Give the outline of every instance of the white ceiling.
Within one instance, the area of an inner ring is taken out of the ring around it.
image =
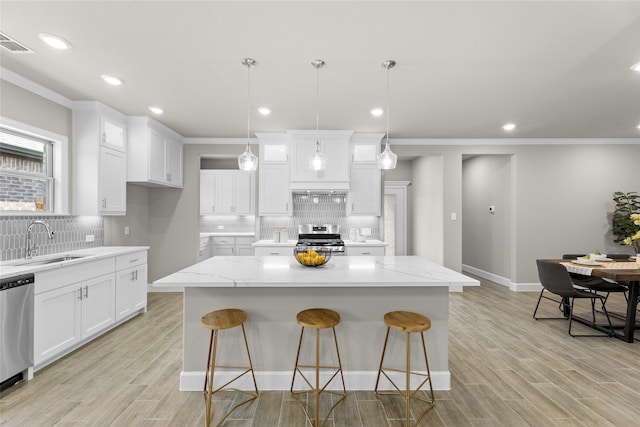
[[[386,74],[380,63],[391,58],[398,62],[390,72],[390,138],[637,138],[640,134],[640,74],[629,69],[640,60],[640,1],[407,1],[301,1],[226,1],[0,1],[0,30],[36,51],[32,54],[0,53],[2,66],[74,100],[98,100],[128,115],[148,115],[147,105],[159,105],[166,111],[158,120],[187,137],[246,137],[247,117],[247,70],[240,62],[245,57],[255,58],[257,65],[252,71],[252,105],[269,107],[274,111],[268,118],[252,113],[252,131],[281,131],[289,129],[316,129],[316,71],[310,64],[313,59],[323,59],[328,64],[320,72],[320,128],[376,132],[385,132],[385,118],[373,118],[368,110],[385,105]],[[73,43],[70,51],[53,51],[37,38],[42,31],[56,34]],[[106,72],[125,79],[122,87],[108,87],[99,77]],[[509,120],[518,124],[516,130],[507,134],[500,127]]]

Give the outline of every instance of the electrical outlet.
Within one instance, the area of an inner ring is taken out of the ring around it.
[[[456,212],[452,212],[450,218],[452,221],[456,221],[457,219],[457,214]]]
[[[86,235],[85,238],[85,242],[94,242],[95,240],[95,235]]]
[[[124,226],[124,235],[128,235],[130,234],[130,230],[129,226]]]
[[[361,231],[361,235],[364,236],[371,236],[371,228],[362,228]]]

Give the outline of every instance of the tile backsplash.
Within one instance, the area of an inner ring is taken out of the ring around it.
[[[346,216],[346,194],[293,194],[293,215],[278,217],[260,217],[260,239],[272,239],[277,228],[286,228],[290,239],[297,239],[298,231],[298,225],[305,224],[337,224],[340,228],[340,233],[343,240],[349,240],[349,231],[353,228],[371,228],[369,239],[379,239],[379,216]]]
[[[200,216],[200,233],[223,232],[255,232],[255,216]]]
[[[0,216],[0,223],[1,261],[13,260],[24,257],[26,230],[30,223],[36,220],[41,220],[49,225],[54,234],[54,238],[49,240],[45,227],[38,225],[32,228],[33,242],[37,245],[38,255],[43,255],[102,246],[104,245],[104,222],[101,216],[35,216]],[[86,242],[86,235],[93,235],[95,239],[93,242]]]

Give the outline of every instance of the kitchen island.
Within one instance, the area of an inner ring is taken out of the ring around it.
[[[259,388],[265,390],[289,390],[300,331],[295,316],[300,310],[316,307],[330,308],[341,314],[341,322],[336,328],[347,389],[354,390],[373,390],[386,328],[382,317],[387,311],[406,310],[422,313],[431,319],[432,327],[425,335],[434,388],[444,390],[450,389],[450,376],[448,368],[448,300],[450,287],[479,286],[478,281],[416,256],[389,257],[351,256],[335,256],[323,267],[303,267],[292,257],[273,256],[263,257],[214,257],[153,282],[156,287],[184,286],[183,365],[180,381],[180,390],[202,390],[210,332],[201,326],[200,319],[207,312],[225,308],[240,308],[247,312],[246,330]],[[240,327],[221,333],[222,347],[228,355],[221,355],[220,363],[238,364],[243,360]],[[403,334],[391,334],[387,359],[402,365],[404,361],[405,340]],[[331,357],[333,347],[324,338],[321,346],[326,357]],[[302,357],[311,357],[313,346],[309,345]]]

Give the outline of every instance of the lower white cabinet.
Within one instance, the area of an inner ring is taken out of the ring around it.
[[[212,239],[212,243],[211,250],[212,256],[254,256],[254,249],[252,245],[255,237],[243,236],[214,236]]]
[[[147,298],[147,255],[146,251],[135,252],[135,253],[118,256],[116,259],[116,303],[115,311],[116,321],[123,319],[140,310],[146,308]]]
[[[34,299],[34,362],[36,366],[50,358],[72,347],[81,341],[107,328],[115,322],[114,306],[115,302],[115,281],[113,273],[89,279],[36,295]]]
[[[293,250],[294,246],[285,246],[282,245],[278,246],[255,246],[255,256],[289,256],[293,257]]]
[[[350,256],[385,256],[385,246],[345,246],[345,255]]]
[[[116,325],[120,320],[146,309],[147,295],[147,253],[146,249],[118,256],[112,256],[35,273],[34,318],[34,364],[36,368],[51,362]]]

